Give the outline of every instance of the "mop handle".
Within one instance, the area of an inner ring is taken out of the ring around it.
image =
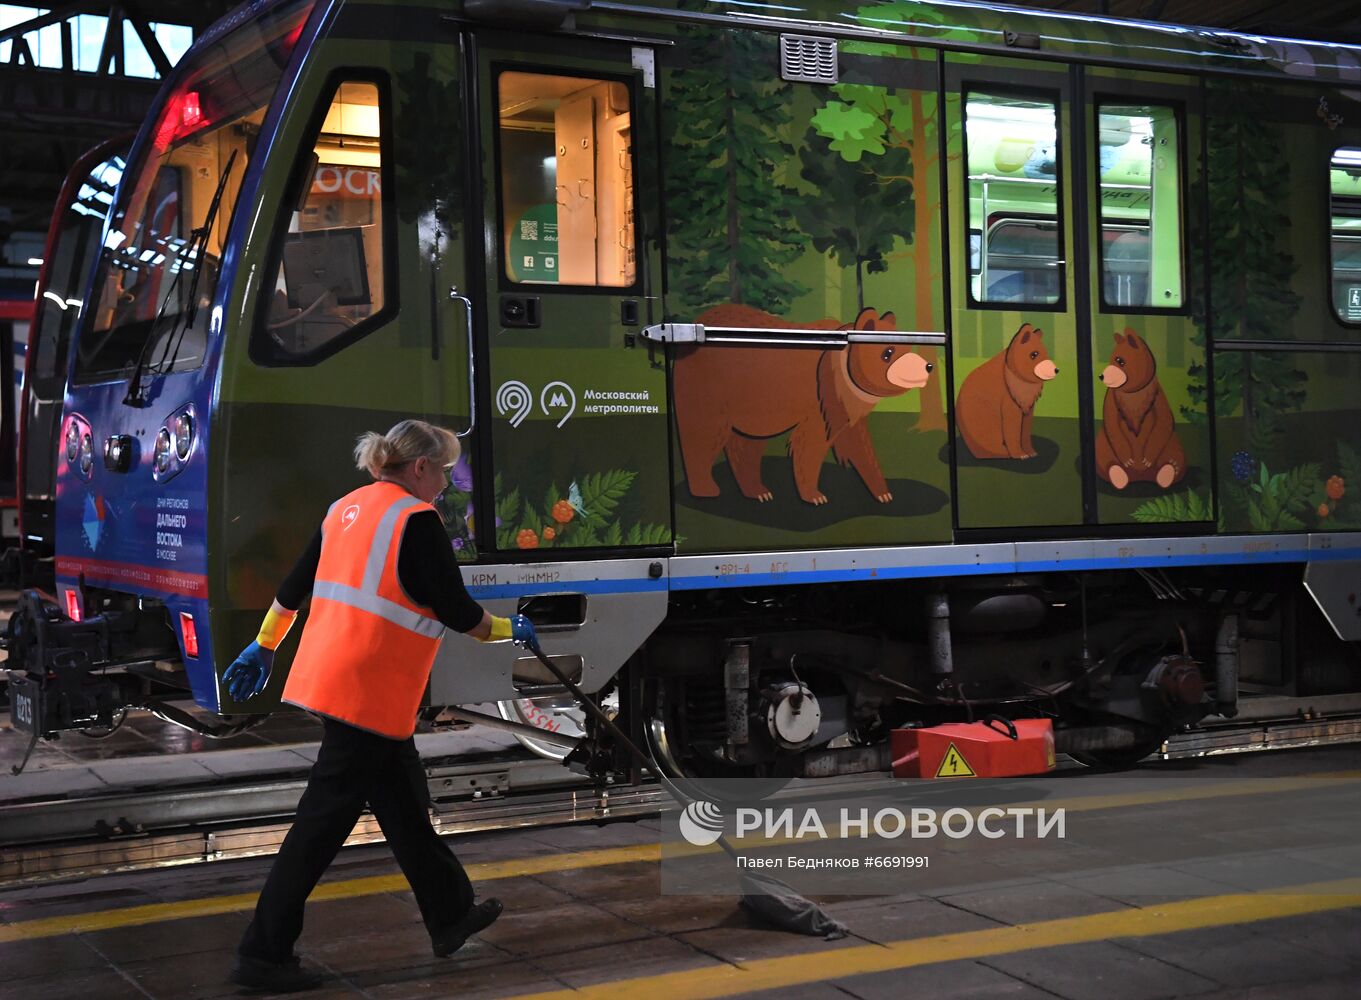
[[[694,797],[687,795],[672,782],[607,715],[595,702],[588,698],[543,651],[536,642],[527,646],[543,665],[573,696],[591,715],[609,731],[612,736],[628,749],[682,807],[687,806]],[[717,844],[732,857],[737,858],[737,852],[727,841],[726,837],[720,836]]]

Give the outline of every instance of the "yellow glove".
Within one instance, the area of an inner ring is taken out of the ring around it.
[[[487,642],[505,641],[512,638],[512,627],[510,619],[492,615],[491,620],[491,628],[488,636],[480,641]]]
[[[276,649],[282,642],[296,619],[297,611],[280,612],[271,607],[267,613],[261,627],[256,640],[260,646],[271,651]]]

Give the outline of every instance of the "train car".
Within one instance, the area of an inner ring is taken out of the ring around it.
[[[56,201],[32,307],[32,321],[22,345],[23,365],[17,400],[17,461],[15,473],[18,546],[4,556],[11,578],[28,586],[40,582],[47,591],[52,588],[51,560],[55,552],[54,518],[56,474],[70,344],[83,304],[82,296],[97,252],[102,243],[104,227],[123,168],[131,136],[118,136],[99,144],[77,160],[64,181]]]
[[[27,289],[13,287],[24,283],[11,278],[0,283],[0,307],[0,546],[11,547],[18,543],[19,529],[18,504],[16,492],[16,436],[19,423],[18,388],[23,376],[24,347],[32,321],[34,304],[31,295],[31,284]]]
[[[206,32],[169,78],[130,155],[71,355],[56,481],[56,606],[29,599],[10,627],[11,681],[36,739],[144,701],[148,676],[178,676],[201,708],[231,720],[277,708],[292,642],[262,697],[238,705],[219,682],[331,501],[362,481],[348,460],[356,435],[416,415],[456,429],[466,450],[439,505],[472,593],[495,613],[529,613],[555,663],[617,709],[665,766],[686,775],[827,775],[886,767],[890,731],[992,714],[1052,719],[1060,747],[1093,764],[1130,764],[1178,729],[1240,709],[1240,695],[1305,697],[1340,706],[1360,690],[1361,256],[1361,49],[966,3],[812,1],[782,8],[702,2],[256,0]],[[529,654],[448,642],[433,669],[429,706],[510,701],[531,726],[568,726],[553,680]],[[610,762],[608,741],[587,726],[587,759]]]

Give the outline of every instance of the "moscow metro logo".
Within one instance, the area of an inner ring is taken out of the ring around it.
[[[344,526],[343,530],[348,530],[355,522],[360,512],[360,506],[356,504],[348,505],[343,511],[340,518]]]

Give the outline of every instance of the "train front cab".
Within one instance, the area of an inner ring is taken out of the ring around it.
[[[525,538],[500,526],[526,454],[519,442],[553,446],[562,460],[547,472],[558,484],[535,541],[660,552],[670,543],[665,368],[632,335],[653,316],[638,219],[657,207],[634,198],[631,128],[652,112],[628,46],[583,44],[570,56],[546,55],[557,47],[487,31],[470,38],[436,20],[424,38],[392,37],[401,20],[371,6],[284,2],[214,27],[172,74],[138,142],[108,231],[71,370],[57,480],[57,597],[68,616],[147,631],[103,646],[99,655],[145,671],[153,661],[178,661],[197,704],[225,714],[244,711],[217,689],[220,670],[252,635],[279,582],[333,498],[360,482],[347,456],[357,435],[414,414],[459,430],[466,455],[442,504],[453,546],[467,559],[526,555]],[[611,226],[609,233],[542,220],[538,244],[505,259],[478,237],[504,197],[543,213],[557,195],[542,180],[555,129],[574,129],[571,170],[583,173],[573,195]],[[597,688],[663,617],[665,584],[652,577],[645,609],[636,594],[600,594],[613,622],[588,659],[575,650],[576,673]],[[598,518],[619,501],[621,476],[575,463],[592,445],[595,398],[644,398],[616,446],[615,464],[664,472],[636,488],[631,532]],[[482,700],[510,693],[511,660],[500,650],[461,650],[457,700]],[[626,571],[648,578],[648,559],[595,564],[585,575]],[[249,711],[273,709],[284,669]],[[517,605],[513,591],[481,594],[497,610]],[[547,611],[574,629],[575,599]],[[510,406],[520,417],[493,430],[491,415]],[[559,282],[557,244],[572,251]]]

